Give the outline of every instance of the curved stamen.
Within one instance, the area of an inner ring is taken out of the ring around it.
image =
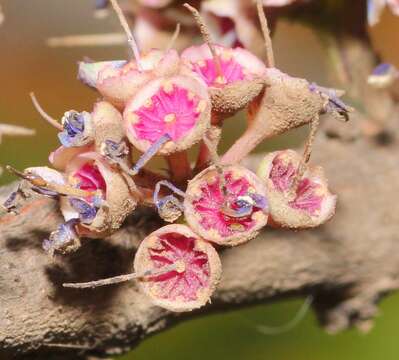
[[[197,9],[193,7],[187,3],[186,2],[183,6],[187,8],[192,14],[199,28],[204,41],[208,46],[211,52],[213,59],[214,60],[217,72],[221,79],[223,79],[223,73],[221,64],[220,59],[216,51],[214,43],[212,41],[210,33],[201,16]]]
[[[131,31],[128,23],[124,15],[122,10],[116,0],[110,0],[112,6],[119,19],[121,25],[125,32],[127,36],[128,42],[132,50],[139,70],[142,70],[140,63],[140,53],[138,47],[138,46],[133,35]]]
[[[184,198],[186,196],[185,192],[184,192],[175,186],[170,182],[166,180],[161,180],[156,184],[154,192],[153,197],[154,204],[158,207],[161,202],[162,202],[164,198],[159,198],[159,194],[161,186],[165,186],[171,190],[176,194]]]
[[[33,92],[31,92],[30,95],[32,101],[35,108],[42,117],[51,125],[59,130],[63,131],[63,126],[55,119],[50,116],[50,115],[46,113],[39,103]]]
[[[133,167],[132,170],[135,176],[141,170],[154,155],[156,155],[160,148],[167,142],[171,140],[171,138],[169,134],[165,134],[162,136],[150,146],[146,152],[142,154],[142,155]]]
[[[79,289],[88,288],[93,288],[108,285],[124,282],[131,280],[162,275],[169,272],[177,269],[178,264],[172,264],[167,266],[166,266],[161,269],[156,269],[148,270],[142,273],[133,273],[121,275],[113,277],[90,282],[76,283],[63,283],[63,287],[68,288],[81,288]]]
[[[269,67],[274,67],[275,65],[274,55],[273,51],[271,38],[270,35],[270,31],[268,25],[267,19],[264,12],[263,5],[261,0],[257,0],[256,2],[258,15],[265,43],[266,51],[266,65]]]
[[[175,30],[166,48],[165,47],[165,51],[167,51],[173,48],[174,47],[177,40],[180,34],[181,26],[181,24],[177,22]]]

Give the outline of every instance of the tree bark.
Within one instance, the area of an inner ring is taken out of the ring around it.
[[[314,298],[314,308],[327,331],[335,332],[354,325],[367,330],[377,310],[376,303],[380,296],[398,287],[399,265],[399,172],[398,143],[395,139],[382,145],[363,138],[348,142],[319,135],[311,163],[324,165],[332,191],[339,195],[337,214],[330,222],[312,231],[273,230],[268,228],[256,239],[242,246],[220,250],[223,267],[223,279],[210,304],[195,314],[202,315],[212,311],[274,300],[282,297],[312,294]],[[55,201],[42,198],[32,198],[17,217],[9,213],[0,217],[0,358],[60,358],[60,353],[84,357],[89,355],[110,356],[130,350],[139,342],[155,332],[166,329],[174,323],[187,319],[194,314],[174,314],[152,305],[133,282],[90,290],[65,289],[60,285],[64,282],[88,281],[131,271],[135,248],[143,237],[160,224],[158,216],[148,209],[137,210],[120,231],[106,240],[86,240],[77,252],[69,256],[58,256],[52,261],[41,248],[41,242],[62,220]],[[0,189],[0,199],[10,192],[10,185]],[[257,164],[259,157],[250,158],[251,165]]]

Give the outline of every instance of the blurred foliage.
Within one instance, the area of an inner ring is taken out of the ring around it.
[[[399,295],[386,298],[381,307],[381,316],[377,321],[374,329],[367,335],[362,334],[355,330],[348,331],[337,335],[329,335],[320,329],[311,311],[300,324],[290,331],[277,335],[265,335],[256,328],[261,325],[272,326],[278,326],[290,320],[301,305],[302,301],[287,301],[274,305],[260,305],[246,309],[218,314],[196,319],[178,326],[164,333],[159,334],[143,342],[130,354],[120,358],[120,360],[140,360],[144,359],[159,360],[173,359],[178,360],[228,359],[233,360],[263,360],[267,359],[280,360],[334,360],[338,359],[347,360],[374,360],[378,359],[391,360],[398,360],[399,350],[397,344],[398,311]]]
[[[94,19],[91,12],[94,0],[2,0],[2,7],[6,15],[6,20],[0,28],[0,77],[2,85],[0,89],[0,122],[13,123],[37,129],[37,136],[30,138],[5,138],[0,148],[0,164],[10,164],[18,168],[47,164],[48,153],[58,145],[54,130],[47,125],[34,110],[28,95],[33,89],[45,109],[54,117],[60,117],[63,112],[73,108],[77,110],[90,109],[97,95],[76,81],[76,62],[87,56],[94,59],[126,58],[124,47],[48,49],[44,44],[45,39],[51,36],[118,31],[119,27],[115,17],[100,20]],[[275,360],[334,360],[338,358],[344,360],[373,360],[378,359],[395,360],[399,358],[397,339],[399,296],[391,296],[382,303],[381,312],[382,316],[377,320],[375,329],[368,335],[362,335],[353,330],[332,337],[320,329],[311,311],[294,330],[275,336],[265,335],[256,330],[259,325],[276,326],[291,319],[303,301],[291,300],[272,305],[261,305],[245,309],[207,316],[183,323],[166,332],[156,335],[140,344],[131,354],[120,358],[137,360],[196,359],[264,360],[269,358]],[[328,71],[326,51],[312,32],[300,25],[283,22],[278,25],[274,41],[277,63],[282,70],[324,84],[333,84],[335,79]],[[381,22],[371,33],[374,44],[383,58],[399,65],[399,50],[397,46],[397,35],[399,31],[399,21],[386,11]],[[305,130],[297,130],[259,147],[259,151],[278,148],[288,144],[300,144]],[[226,135],[221,150],[225,150],[244,128],[243,116],[227,120],[225,125]],[[328,0],[319,2],[335,8],[343,5],[344,0]],[[13,178],[6,174],[0,178],[0,183],[6,183]],[[318,3],[320,14],[325,11]],[[331,22],[338,20],[330,17]]]

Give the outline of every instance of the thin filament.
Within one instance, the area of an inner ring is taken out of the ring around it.
[[[303,176],[306,170],[306,166],[309,162],[312,151],[313,145],[318,128],[320,122],[319,120],[319,116],[317,115],[315,116],[314,116],[310,124],[310,131],[300,163],[298,167],[297,176],[296,174],[295,180],[293,183],[292,190],[295,192],[297,188],[299,183]]]
[[[112,6],[119,19],[121,25],[125,32],[127,36],[128,42],[131,48],[138,67],[141,71],[140,60],[140,53],[137,44],[126,19],[121,8],[116,0],[110,0]]]
[[[35,108],[42,117],[51,125],[61,131],[63,131],[63,127],[57,120],[53,118],[48,114],[46,113],[39,103],[33,92],[31,92],[30,95],[31,98],[34,106]]]
[[[266,63],[267,67],[274,67],[275,65],[274,54],[272,46],[272,41],[270,35],[270,28],[269,30],[267,19],[264,12],[263,5],[261,0],[257,0],[257,11],[265,43],[266,53]]]
[[[187,3],[186,2],[183,6],[187,8],[192,14],[199,28],[204,41],[208,46],[210,50],[215,63],[216,69],[217,72],[220,77],[223,77],[223,74],[220,60],[218,56],[213,42],[212,41],[211,36],[208,29],[201,16],[197,9],[193,7]]]
[[[81,289],[86,288],[92,288],[114,284],[124,282],[135,279],[143,278],[151,276],[156,276],[164,274],[171,271],[176,270],[176,264],[171,264],[171,265],[164,267],[161,269],[152,270],[148,270],[143,273],[133,273],[121,275],[113,277],[90,282],[76,283],[63,283],[63,287],[68,288],[77,288]]]
[[[165,50],[166,52],[174,47],[177,40],[180,34],[181,26],[181,24],[179,23],[177,23],[175,30]]]
[[[159,150],[165,143],[171,140],[171,138],[169,134],[165,134],[162,136],[148,148],[148,150],[144,153],[142,155],[133,167],[132,169],[133,173],[133,175],[137,175],[140,170],[144,167]]]
[[[266,335],[276,335],[284,333],[289,331],[296,327],[303,319],[309,310],[311,305],[313,302],[313,296],[309,295],[293,318],[287,323],[280,326],[273,327],[262,325],[257,326],[257,330],[262,333]]]
[[[162,180],[158,182],[157,183],[154,191],[153,198],[154,204],[158,204],[160,200],[159,199],[159,194],[161,186],[164,186],[168,188],[174,192],[176,194],[184,198],[186,195],[183,191],[178,188],[168,181],[166,180]]]

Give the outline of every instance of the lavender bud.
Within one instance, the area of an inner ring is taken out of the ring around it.
[[[386,63],[382,63],[376,67],[368,78],[368,84],[376,88],[382,89],[391,86],[395,81],[395,80],[399,79],[399,71],[392,64]]]
[[[49,239],[45,239],[42,245],[43,249],[51,255],[53,255],[55,251],[59,251],[62,253],[68,253],[77,249],[80,245],[80,241],[75,229],[75,226],[79,223],[79,219],[71,219],[65,223],[60,225],[57,229],[50,234]]]
[[[76,111],[72,110],[65,113],[62,119],[62,122],[64,129],[61,133],[57,134],[62,145],[66,147],[76,147],[85,145],[93,141],[93,128],[91,118],[91,114],[84,111],[80,113]]]
[[[91,204],[86,201],[82,199],[76,198],[70,198],[69,200],[70,204],[79,214],[79,218],[82,223],[87,224],[91,224],[96,216],[99,206],[98,207],[95,205],[100,205],[100,203],[98,199],[97,199]]]
[[[175,221],[181,216],[184,209],[182,204],[176,197],[172,195],[168,195],[158,200],[155,204],[158,211],[159,216],[163,219],[168,222],[173,222]]]
[[[328,113],[336,113],[347,122],[349,119],[349,112],[353,110],[343,102],[340,98],[336,90],[319,86],[313,82],[309,86],[310,91],[319,93],[327,97],[328,101],[325,111]]]
[[[129,149],[124,141],[118,142],[120,143],[110,140],[106,140],[102,143],[101,150],[101,154],[105,157],[112,163],[118,163],[122,160],[128,155],[129,151]]]

